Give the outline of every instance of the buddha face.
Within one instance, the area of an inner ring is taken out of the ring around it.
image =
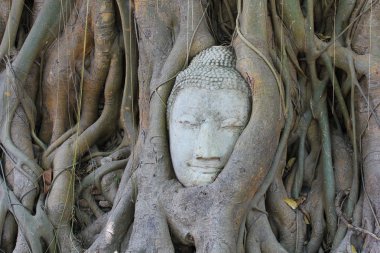
[[[170,148],[173,166],[178,180],[186,187],[205,185],[213,182],[228,161],[237,140],[248,121],[250,108],[250,100],[248,95],[239,90],[229,89],[221,89],[211,90],[195,87],[187,87],[179,91],[172,105],[170,113],[169,126]]]

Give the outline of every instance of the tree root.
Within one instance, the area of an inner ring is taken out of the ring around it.
[[[115,200],[114,199],[112,210],[108,213],[109,217],[106,224],[101,228],[102,230],[91,245],[86,252],[108,252],[113,253],[113,251],[119,249],[122,243],[128,244],[126,236],[127,232],[131,229],[134,213],[134,204],[136,201],[137,190],[136,183],[136,179],[134,175],[135,168],[137,167],[140,160],[141,148],[141,138],[137,138],[139,140],[136,144],[133,152],[130,156],[127,166],[124,171]],[[124,226],[116,226],[116,224],[124,224]]]
[[[4,35],[4,32],[6,28],[7,23],[10,12],[11,6],[11,1],[9,0],[5,0],[7,1],[2,1],[0,4],[0,39],[1,41]],[[1,65],[0,70],[2,70],[3,66],[2,67]]]
[[[102,228],[101,232],[97,238],[94,243],[92,243],[90,248],[85,251],[89,253],[94,252],[106,252],[112,253],[119,250],[124,237],[127,232],[129,227],[132,222],[134,213],[134,206],[135,187],[133,183],[134,179],[130,179],[123,190],[119,191],[124,197],[119,201],[115,202],[106,223]],[[123,223],[123,226],[118,225]],[[126,170],[128,171],[128,167]]]
[[[18,170],[25,175],[37,190],[39,186],[36,179],[38,179],[42,174],[43,170],[38,164],[17,147],[12,139],[11,129],[13,120],[16,114],[17,109],[21,106],[21,99],[26,96],[23,88],[22,88],[9,68],[8,67],[6,73],[1,74],[3,92],[9,96],[3,96],[3,107],[1,111],[1,117],[2,121],[1,126],[0,139],[3,149]],[[26,116],[24,120],[28,119],[30,123],[33,116],[27,117],[27,110],[22,109]],[[36,87],[32,87],[33,90]]]
[[[380,237],[379,237],[374,233],[371,232],[367,230],[354,225],[349,222],[346,217],[345,218],[342,212],[341,205],[341,203],[343,198],[347,195],[348,195],[349,191],[345,191],[345,192],[342,191],[337,194],[336,201],[335,205],[337,210],[337,214],[340,219],[348,228],[353,230],[354,231],[367,235],[377,241],[380,241]]]
[[[4,180],[0,177],[0,186],[1,205],[7,208],[12,214],[15,218],[19,227],[28,243],[29,249],[33,252],[44,252],[43,245],[39,239],[42,239],[48,247],[49,252],[54,252],[56,249],[56,241],[54,233],[54,228],[47,217],[45,212],[42,207],[42,198],[39,202],[36,208],[35,215],[32,215],[18,200],[14,193],[8,189]],[[3,212],[6,208],[2,208]]]
[[[133,10],[130,2],[118,0],[117,4],[119,8],[121,17],[123,33],[123,37],[125,57],[125,78],[123,96],[120,112],[121,113],[120,118],[121,124],[124,131],[124,138],[121,144],[127,146],[128,143],[134,144],[137,140],[137,128],[138,130],[136,119],[135,98],[137,87],[137,53],[136,34],[134,28],[135,26],[133,18]]]
[[[246,253],[270,253],[275,252],[280,253],[284,253],[288,252],[278,241],[272,231],[272,229],[269,223],[267,215],[263,212],[265,209],[264,200],[260,200],[259,205],[260,211],[256,210],[252,210],[248,213],[246,226],[247,230],[247,234],[245,250]]]
[[[90,247],[96,239],[109,219],[109,213],[104,214],[104,215],[97,219],[91,224],[90,224],[83,230],[81,232],[78,236],[81,240],[86,248]]]
[[[24,7],[24,0],[14,0],[16,1],[12,1],[12,4],[9,15],[8,20],[0,46],[0,59],[1,59],[12,50],[16,39],[17,31],[18,30],[22,12]]]
[[[286,204],[284,200],[288,197],[282,182],[280,173],[277,173],[277,175],[268,191],[268,196],[267,201],[268,211],[270,215],[269,217],[273,222],[278,232],[279,241],[286,250],[290,252],[302,252],[305,239],[305,234],[306,228],[305,224],[302,219],[299,218],[303,216],[297,209],[292,211],[292,208]]]
[[[110,122],[117,122],[118,112],[115,108],[120,107],[120,98],[113,94],[117,94],[121,87],[121,63],[120,50],[115,39],[110,66],[110,70],[107,79],[104,92],[105,100],[105,106],[99,119],[80,134],[78,133],[66,141],[58,148],[54,157],[53,170],[53,174],[54,178],[52,186],[47,202],[49,217],[57,227],[57,236],[63,238],[63,242],[69,243],[72,237],[69,223],[72,215],[72,211],[74,203],[73,195],[74,191],[74,180],[73,176],[76,160],[86,152],[87,148],[92,146],[102,138],[108,138],[113,131],[116,124],[110,124]],[[71,250],[75,251],[77,246],[73,243]],[[96,204],[93,203],[94,210],[96,210]],[[98,211],[98,216],[102,215]],[[93,201],[89,200],[90,204]]]
[[[92,185],[95,185],[98,189],[102,189],[100,182],[105,175],[116,170],[123,169],[127,165],[128,159],[123,159],[125,160],[116,161],[108,163],[106,163],[95,170],[85,177],[81,182],[79,186],[76,191],[76,196],[80,197],[82,191]]]
[[[315,180],[312,182],[310,191],[307,195],[306,201],[302,204],[300,208],[303,212],[305,216],[304,218],[311,226],[312,230],[310,236],[309,241],[306,248],[309,253],[318,252],[322,245],[323,237],[325,233],[326,225],[324,214],[323,199],[321,195],[322,185],[322,178],[321,164],[319,164],[317,168]]]
[[[46,113],[44,113],[40,133],[45,142],[49,143],[53,142],[61,136],[68,130],[70,121],[70,116],[73,112],[75,103],[75,93],[79,81],[75,69],[76,62],[80,57],[88,54],[92,48],[93,44],[91,39],[92,35],[91,30],[87,27],[88,23],[88,19],[95,18],[88,11],[86,4],[83,2],[78,13],[74,10],[70,17],[69,22],[76,25],[72,26],[67,26],[63,33],[51,48],[47,51],[46,67],[44,68],[43,97],[43,104],[46,109]],[[49,117],[52,121],[52,125],[47,125],[50,122]],[[84,16],[86,20],[82,20]]]

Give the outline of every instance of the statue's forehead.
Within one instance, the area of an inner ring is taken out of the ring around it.
[[[239,90],[227,89],[210,90],[201,88],[193,87],[190,87],[183,89],[178,93],[177,98],[173,105],[173,113],[178,116],[181,116],[181,114],[188,114],[207,115],[208,113],[217,114],[221,114],[222,116],[226,116],[233,113],[238,114],[242,114],[246,113],[249,108],[249,99],[247,95]]]

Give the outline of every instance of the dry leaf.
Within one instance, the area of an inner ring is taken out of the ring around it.
[[[290,198],[286,198],[285,197],[284,202],[293,209],[297,209],[298,205],[297,201],[293,199]]]
[[[309,218],[305,215],[303,217],[305,224],[309,225],[310,223],[310,222]]]
[[[286,168],[291,169],[293,166],[296,160],[296,158],[294,157],[290,159],[289,159],[286,165]]]
[[[356,248],[352,245],[351,246],[351,252],[353,253],[357,253],[357,252]]]
[[[44,171],[42,176],[43,176],[44,187],[44,191],[45,195],[49,190],[52,182],[52,169],[49,169]]]

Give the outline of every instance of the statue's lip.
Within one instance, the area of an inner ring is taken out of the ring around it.
[[[197,172],[201,172],[203,174],[215,174],[219,172],[220,172],[221,168],[217,167],[207,166],[202,166],[196,165],[198,166],[189,166],[190,169]]]

